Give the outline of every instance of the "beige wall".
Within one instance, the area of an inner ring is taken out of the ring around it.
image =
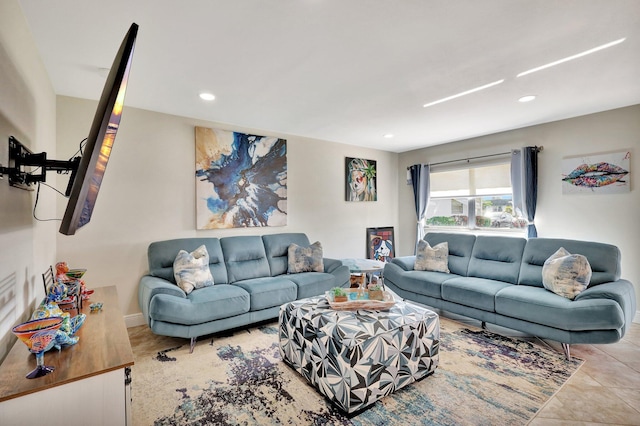
[[[47,151],[49,158],[55,158],[55,95],[17,1],[13,0],[2,0],[0,4],[0,165],[7,166],[8,150],[8,137],[13,135],[35,152]],[[16,339],[11,332],[13,325],[28,319],[36,304],[44,295],[41,274],[56,257],[55,236],[56,222],[35,222],[31,216],[36,193],[9,187],[6,177],[0,183],[0,362],[4,358]],[[44,218],[55,217],[55,194],[43,187],[38,204],[37,216]]]
[[[200,236],[224,237],[232,235],[286,232],[306,232],[312,242],[320,240],[326,257],[364,257],[366,227],[397,226],[397,154],[335,143],[322,142],[283,134],[275,134],[255,129],[246,129],[125,107],[120,128],[91,222],[72,236],[58,235],[58,255],[72,266],[89,268],[86,276],[87,286],[117,285],[122,309],[127,315],[139,312],[137,301],[137,286],[139,279],[147,270],[146,248],[151,241],[174,238]],[[287,138],[288,178],[288,225],[284,227],[197,231],[195,227],[195,126],[212,127]],[[58,125],[57,130],[58,152],[71,155],[86,135],[96,102],[60,96],[57,101]],[[378,160],[378,202],[344,202],[344,159],[348,156]],[[64,202],[58,202],[60,216]]]
[[[622,277],[634,283],[639,308],[640,306],[640,223],[637,218],[640,210],[640,150],[640,104],[630,107],[564,120],[403,153],[399,159],[398,180],[406,178],[406,167],[418,163],[430,163],[503,152],[524,146],[544,146],[544,150],[539,154],[538,193],[536,224],[540,237],[564,238],[596,241],[617,245],[622,253]],[[631,154],[631,192],[624,194],[598,195],[563,195],[560,183],[562,157],[623,150],[629,150]],[[411,187],[400,181],[399,198],[400,206],[412,206],[399,209],[399,232],[398,251],[400,255],[412,254],[415,240],[415,213]]]

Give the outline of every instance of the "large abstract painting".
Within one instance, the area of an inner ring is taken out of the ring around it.
[[[196,202],[197,229],[239,228],[244,227],[283,226],[287,224],[287,177],[286,140],[273,137],[260,136],[209,128],[195,127],[196,151]]]
[[[562,165],[562,186],[563,194],[586,193],[619,193],[630,192],[630,152],[624,151],[611,153],[593,154],[585,156],[563,158]]]

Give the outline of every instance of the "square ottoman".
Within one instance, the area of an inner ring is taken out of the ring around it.
[[[439,318],[436,313],[416,305],[399,301],[387,311],[358,310],[354,311],[335,311],[323,296],[290,302],[281,306],[279,314],[279,348],[282,359],[299,373],[323,395],[344,412],[350,414],[363,410],[383,397],[434,372],[439,362]]]

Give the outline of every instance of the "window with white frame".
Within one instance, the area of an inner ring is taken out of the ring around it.
[[[509,163],[507,159],[504,163],[484,165],[473,165],[452,170],[434,171],[430,172],[430,199],[427,207],[426,222],[426,228],[440,228],[477,229],[493,230],[522,229],[526,228],[527,221],[516,213],[513,205]]]

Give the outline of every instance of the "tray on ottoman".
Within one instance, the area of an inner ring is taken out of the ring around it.
[[[383,397],[434,372],[439,363],[439,318],[436,313],[416,305],[399,301],[387,311],[349,310],[333,310],[324,296],[291,302],[281,306],[279,316],[279,348],[282,359],[299,373],[323,395],[343,411],[350,414],[363,410]]]
[[[391,294],[386,291],[382,292],[383,300],[368,299],[367,292],[359,289],[344,289],[345,293],[347,294],[348,300],[343,302],[336,302],[331,292],[326,292],[325,297],[333,310],[356,310],[360,309],[375,310],[387,310],[395,304],[395,300]]]

